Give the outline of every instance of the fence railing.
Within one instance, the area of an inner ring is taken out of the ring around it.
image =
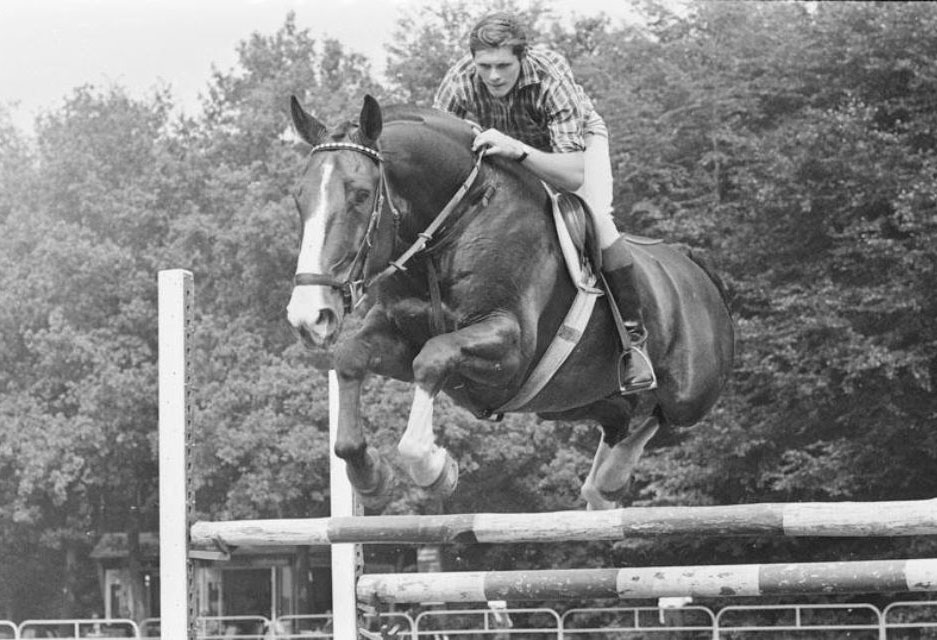
[[[141,638],[139,627],[132,619],[106,619],[92,618],[90,619],[64,619],[54,620],[40,619],[26,620],[18,625],[18,638],[59,638],[64,639],[93,638],[101,640],[113,640],[125,638]]]
[[[431,609],[417,613],[389,612],[380,617],[385,635],[402,640],[658,640],[773,640],[778,638],[876,640],[937,639],[937,601],[898,601],[882,609],[865,603],[833,604],[735,605],[721,607],[717,613],[707,607],[692,605],[678,608],[638,607],[574,608],[561,614],[551,608],[509,609]],[[223,616],[198,618],[196,627],[199,640],[332,640],[332,616],[328,614],[282,616],[273,620],[260,616]],[[65,620],[28,620],[18,624],[0,619],[0,640],[18,640],[32,638],[78,639],[159,638],[159,619],[147,619],[138,624],[126,619],[69,619]]]
[[[18,628],[12,621],[0,620],[0,639],[6,640],[11,639],[16,640],[20,637],[19,634]]]

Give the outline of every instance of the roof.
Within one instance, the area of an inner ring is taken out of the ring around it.
[[[90,554],[91,558],[100,560],[107,559],[118,559],[127,558],[129,554],[127,533],[104,533]],[[140,545],[143,558],[159,558],[159,541],[158,534],[154,532],[140,532]]]
[[[90,554],[90,558],[97,560],[117,560],[129,558],[127,533],[112,533],[103,533]],[[231,554],[244,557],[271,556],[290,556],[296,553],[299,547],[295,545],[267,545],[260,547],[242,547],[234,549]],[[142,559],[159,559],[159,536],[157,532],[140,532],[140,541]],[[323,563],[327,567],[329,560],[329,545],[314,545],[309,548],[311,555],[311,561],[315,563]]]

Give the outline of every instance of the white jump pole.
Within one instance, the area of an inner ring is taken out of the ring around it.
[[[191,596],[194,589],[194,569],[188,557],[188,541],[191,507],[188,478],[187,435],[190,431],[192,415],[188,394],[189,375],[188,356],[191,328],[190,314],[194,298],[193,278],[191,272],[177,269],[160,271],[158,275],[158,366],[159,430],[160,574],[161,638],[195,640],[195,612],[190,609],[193,604]]]
[[[344,543],[331,545],[332,598],[333,602],[333,640],[358,640],[356,591],[357,569],[360,562],[360,546],[352,543]],[[335,445],[338,427],[338,409],[339,403],[337,374],[331,369],[328,376],[329,386],[329,433],[331,517],[344,517],[360,515],[354,492],[345,472],[345,463],[335,455]]]

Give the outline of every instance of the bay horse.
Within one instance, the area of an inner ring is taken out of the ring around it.
[[[302,238],[287,315],[292,327],[308,348],[330,347],[339,387],[338,434],[334,452],[345,461],[348,477],[365,506],[382,510],[391,496],[393,468],[366,439],[358,412],[362,385],[369,372],[414,383],[414,398],[398,452],[414,483],[429,491],[448,496],[456,487],[458,468],[452,457],[434,441],[433,400],[441,391],[478,417],[487,417],[511,400],[550,344],[577,292],[562,259],[547,193],[538,179],[518,163],[495,157],[483,158],[472,153],[472,124],[434,109],[399,104],[385,109],[367,95],[357,122],[347,121],[329,130],[291,97],[291,119],[298,136],[312,147],[294,197],[301,218]],[[658,376],[658,388],[625,397],[619,391],[620,343],[606,298],[599,298],[576,347],[542,391],[519,409],[548,419],[595,420],[603,435],[581,493],[589,508],[613,508],[628,485],[637,460],[660,425],[693,425],[713,406],[728,376],[734,352],[733,325],[718,278],[681,250],[664,243],[633,247],[637,279],[645,307],[649,352]],[[337,342],[344,317],[365,299],[367,311],[359,330]],[[644,418],[632,432],[628,427],[635,417]]]

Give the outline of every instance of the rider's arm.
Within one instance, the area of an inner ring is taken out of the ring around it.
[[[523,144],[523,148],[528,154],[521,163],[546,182],[566,191],[576,191],[581,187],[584,179],[584,155],[582,151],[575,151],[559,153],[548,153]]]
[[[546,152],[531,147],[495,129],[490,129],[484,132],[478,131],[472,148],[487,147],[485,155],[498,155],[518,161],[547,183],[565,191],[576,191],[582,184],[584,177],[584,159],[582,151]]]

